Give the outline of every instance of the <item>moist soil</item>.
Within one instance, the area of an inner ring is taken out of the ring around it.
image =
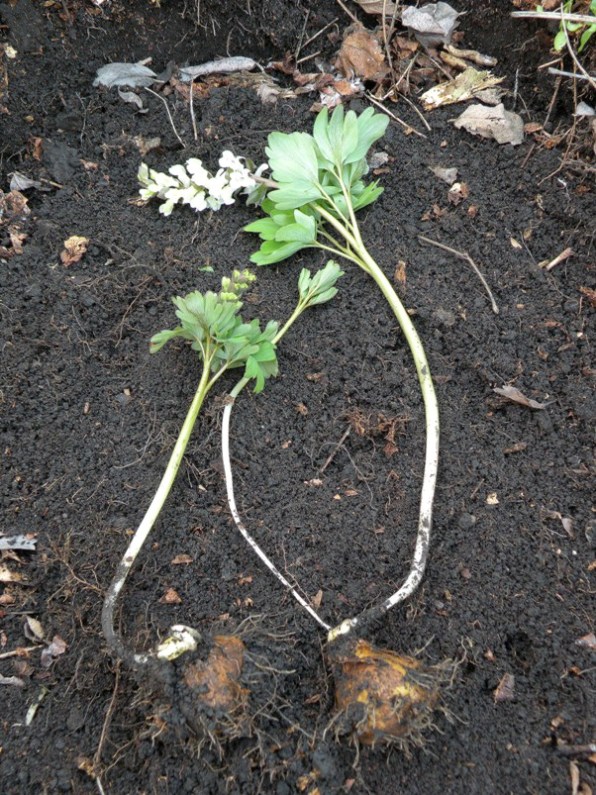
[[[1,423],[3,533],[34,535],[36,551],[2,552],[0,764],[1,793],[404,793],[585,793],[595,789],[594,576],[596,533],[591,505],[594,400],[589,321],[593,308],[596,209],[592,165],[528,135],[518,148],[474,137],[450,123],[462,106],[445,107],[427,115],[431,130],[419,137],[393,121],[376,149],[390,156],[378,176],[386,191],[360,218],[365,242],[400,292],[426,346],[441,409],[442,448],[428,572],[415,596],[367,633],[367,641],[437,664],[452,659],[455,669],[422,747],[359,747],[332,728],[333,686],[324,633],[262,565],[239,535],[228,512],[219,448],[222,406],[234,375],[219,382],[199,420],[172,494],[118,601],[117,624],[129,644],[148,650],[178,622],[202,632],[197,658],[206,659],[216,635],[238,635],[246,646],[244,714],[225,717],[201,709],[184,679],[185,657],[147,673],[134,671],[109,655],[99,626],[103,596],[133,531],[152,498],[197,385],[200,369],[194,352],[180,344],[150,356],[147,339],[175,322],[171,296],[218,287],[221,276],[247,264],[257,240],[240,229],[256,215],[241,202],[212,215],[181,208],[165,219],[154,204],[138,206],[136,172],[142,159],[161,171],[194,155],[213,167],[225,147],[262,163],[268,132],[311,129],[315,94],[263,104],[252,88],[222,80],[194,100],[195,136],[189,104],[180,92],[140,93],[147,113],[92,83],[100,65],[151,57],[154,70],[230,55],[250,56],[262,64],[292,51],[335,19],[328,31],[343,30],[351,21],[335,2],[180,2],[46,3],[18,0],[0,6],[1,35],[9,45],[2,62],[1,189],[7,194],[12,171],[40,182],[26,192],[30,214],[20,223],[22,253],[3,225],[1,275],[2,350]],[[280,373],[260,395],[243,394],[232,414],[232,447],[238,510],[277,565],[332,626],[397,590],[408,572],[415,537],[425,438],[420,395],[408,347],[374,282],[348,266],[336,299],[306,315],[279,345]],[[496,57],[507,88],[506,106],[553,132],[571,128],[571,91],[535,68],[549,59],[547,35],[539,24],[509,19],[509,2],[457,2],[465,45]],[[261,269],[244,308],[250,317],[284,319],[292,309],[300,268],[319,268],[325,258],[308,250],[279,265]],[[454,205],[430,166],[456,167],[470,195]],[[467,261],[418,240],[421,234],[472,256],[493,290],[499,315]],[[59,256],[72,234],[90,239],[86,254],[68,266]],[[331,58],[338,47],[324,33],[300,51]],[[543,409],[512,403],[493,390],[514,385]],[[423,131],[419,116],[404,101],[390,107],[403,121]],[[570,247],[574,254],[549,270],[539,266]],[[143,156],[143,141],[157,137],[160,144]],[[57,636],[54,660],[42,651]]]

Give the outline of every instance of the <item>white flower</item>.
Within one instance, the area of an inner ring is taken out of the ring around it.
[[[189,158],[186,163],[186,169],[192,178],[193,182],[206,187],[212,175],[204,168],[201,160],[197,158]]]
[[[190,178],[185,167],[179,164],[173,166],[168,169],[169,173],[178,179],[181,184],[186,186],[190,184]]]
[[[233,189],[228,181],[228,174],[223,168],[218,170],[217,174],[210,180],[208,187],[209,192],[214,200],[219,203],[228,205],[234,203],[233,193]]]
[[[206,195],[204,190],[196,191],[193,196],[188,202],[191,208],[192,208],[198,212],[204,211],[207,207]]]
[[[169,216],[172,212],[175,202],[169,200],[161,204],[159,208],[159,212],[165,216]]]
[[[219,160],[219,166],[224,169],[228,168],[234,170],[240,170],[244,168],[240,157],[235,156],[230,150],[224,150]]]

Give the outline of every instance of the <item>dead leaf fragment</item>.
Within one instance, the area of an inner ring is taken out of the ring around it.
[[[493,693],[495,703],[506,701],[512,701],[514,698],[515,678],[513,674],[505,673]]]
[[[89,243],[89,239],[83,236],[73,235],[64,242],[64,250],[60,253],[60,258],[63,264],[68,267],[69,266],[80,261],[86,252]]]
[[[437,166],[429,167],[432,172],[437,178],[450,185],[452,185],[457,179],[458,173],[458,169],[454,167],[448,168]]]
[[[511,401],[535,410],[543,410],[550,404],[546,403],[542,403],[527,397],[517,388],[509,385],[505,385],[502,387],[495,387],[493,391]]]
[[[575,640],[575,644],[583,648],[587,648],[591,651],[596,651],[596,635],[593,633],[589,633]]]
[[[494,107],[487,107],[477,103],[468,107],[453,123],[456,128],[463,128],[470,133],[485,138],[493,139],[500,144],[509,143],[515,146],[522,143],[524,134],[523,127],[523,121],[519,115],[510,111],[506,111],[502,103]]]
[[[358,77],[364,80],[380,80],[387,72],[387,67],[383,50],[378,38],[371,32],[359,25],[351,28],[343,40],[336,62],[336,66],[343,75],[348,78]]]
[[[0,583],[18,582],[22,582],[24,579],[23,575],[19,573],[10,571],[5,565],[0,565]]]
[[[189,555],[184,553],[180,553],[173,558],[170,565],[187,565],[193,563],[193,558]]]
[[[459,205],[464,200],[469,197],[469,187],[467,183],[463,182],[455,182],[448,191],[448,201],[455,206]]]
[[[489,89],[501,83],[505,78],[495,76],[489,71],[480,71],[470,66],[453,79],[433,87],[420,96],[425,110],[431,110],[441,106],[469,100],[478,95],[478,93]]]
[[[67,646],[66,642],[58,635],[54,635],[52,640],[47,647],[42,650],[41,657],[41,666],[48,669],[53,663],[57,657],[65,653]]]
[[[27,638],[32,641],[44,641],[45,633],[40,621],[28,615],[24,627],[24,633]]]
[[[420,7],[408,6],[402,11],[402,24],[411,30],[421,44],[426,48],[440,44],[449,44],[455,29],[458,25],[458,12],[447,3],[443,2],[430,3]]]
[[[160,598],[159,602],[163,604],[182,604],[182,599],[174,588],[169,588],[161,598]]]

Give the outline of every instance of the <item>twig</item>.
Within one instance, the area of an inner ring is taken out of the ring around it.
[[[567,745],[560,742],[557,745],[557,750],[558,752],[567,756],[582,755],[591,755],[596,754],[596,743],[592,743],[584,745]]]
[[[302,48],[302,44],[303,40],[310,14],[310,11],[307,10],[305,16],[304,22],[294,55],[294,59],[297,61],[300,52]]]
[[[343,434],[341,438],[334,447],[332,451],[318,472],[319,475],[324,473],[333,460],[338,451],[345,441],[350,433],[351,429],[349,425],[346,430]]]
[[[520,18],[532,18],[552,20],[563,20],[567,22],[578,22],[576,23],[591,25],[596,23],[596,17],[592,15],[586,15],[554,11],[550,12],[544,11],[517,11],[510,14],[511,17]]]
[[[16,656],[27,656],[30,651],[34,651],[42,647],[39,646],[31,646],[29,647],[20,647],[11,651],[2,653],[0,655],[0,660],[5,659]]]
[[[547,70],[550,74],[573,78],[574,79],[589,80],[594,86],[594,81],[596,78],[591,76],[588,74],[579,74],[558,69],[551,67]]]
[[[350,18],[354,23],[358,23],[359,21],[357,17],[348,9],[342,0],[335,0],[342,9]]]
[[[366,92],[365,95],[369,100],[371,102],[382,110],[391,118],[400,124],[407,132],[411,132],[421,137],[426,139],[427,136],[402,120],[394,114],[379,101],[369,92]]]
[[[168,104],[164,97],[159,94],[148,87],[144,87],[146,91],[152,94],[162,101],[164,105],[171,125],[175,135],[183,148],[187,148],[184,142],[179,135],[174,123]]]
[[[332,21],[328,23],[316,33],[304,42],[301,49],[305,48],[314,41],[321,35],[330,27],[336,23],[339,18],[337,17],[332,20]]]
[[[194,76],[190,83],[190,91],[189,104],[194,140],[198,142],[198,133],[194,111]]]
[[[485,289],[491,302],[492,310],[495,314],[499,314],[499,309],[497,305],[492,292],[487,282],[476,264],[468,253],[457,250],[437,241],[431,239],[421,235],[417,236],[421,241],[439,248],[452,254],[468,262],[468,264],[472,267]]]
[[[564,249],[560,254],[551,260],[544,263],[545,264],[540,263],[540,267],[547,271],[551,270],[557,265],[564,261],[570,257],[574,254],[573,250],[569,247]]]

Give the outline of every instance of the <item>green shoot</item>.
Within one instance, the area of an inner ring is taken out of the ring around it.
[[[373,620],[411,595],[421,581],[426,565],[432,520],[432,510],[438,463],[439,437],[439,416],[434,387],[423,346],[410,317],[390,282],[368,251],[363,241],[356,216],[357,211],[377,200],[383,189],[375,182],[365,183],[364,178],[368,170],[366,157],[371,146],[384,135],[389,119],[369,108],[358,116],[352,111],[345,113],[340,105],[330,118],[326,108],[319,113],[315,121],[312,134],[297,132],[287,134],[276,132],[270,134],[266,151],[275,187],[269,191],[261,206],[266,216],[246,226],[245,231],[257,233],[262,241],[261,247],[250,259],[259,266],[282,261],[303,248],[316,248],[356,264],[375,280],[394,313],[410,348],[417,371],[425,408],[427,442],[416,547],[410,571],[402,587],[381,604],[345,621],[329,633],[330,640],[347,633],[364,620]]]
[[[244,380],[255,380],[254,392],[262,391],[267,378],[277,374],[275,339],[278,333],[278,323],[270,321],[263,331],[258,320],[245,323],[239,313],[242,306],[240,298],[255,279],[251,271],[234,271],[232,277],[222,279],[221,292],[193,292],[185,297],[175,297],[176,313],[180,323],[176,328],[159,332],[151,340],[151,352],[158,352],[169,340],[179,337],[190,341],[192,349],[198,353],[202,363],[202,371],[197,389],[161,481],[146,513],[121,561],[105,596],[102,613],[102,628],[110,650],[126,662],[135,665],[146,664],[155,655],[134,653],[127,648],[114,629],[114,611],[115,603],[136,558],[160,513],[173,485],[194,426],[206,396],[223,374],[229,369],[244,367]],[[196,645],[196,633],[189,627],[177,627],[175,634],[179,646]],[[156,654],[169,660],[174,652],[171,643]]]

